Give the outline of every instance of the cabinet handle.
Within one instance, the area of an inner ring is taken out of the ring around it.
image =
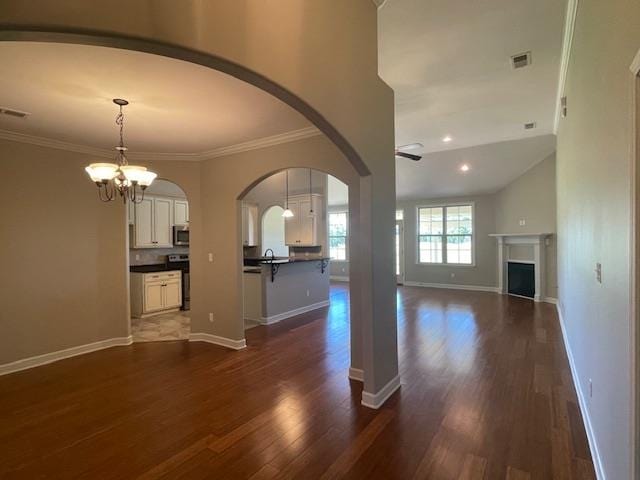
[[[167,286],[167,284],[163,284],[160,286],[165,287]]]

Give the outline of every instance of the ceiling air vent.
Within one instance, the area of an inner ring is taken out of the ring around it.
[[[524,124],[524,129],[526,130],[530,130],[535,129],[537,125],[536,122],[529,122]]]
[[[14,117],[19,118],[24,118],[31,114],[27,113],[29,112],[25,112],[12,109],[4,107],[0,107],[0,114]]]
[[[511,61],[513,69],[517,69],[525,67],[531,64],[531,52],[526,52],[524,53],[518,54],[511,57]]]

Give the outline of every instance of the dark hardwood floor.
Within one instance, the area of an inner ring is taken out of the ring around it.
[[[236,352],[205,343],[171,342],[147,343],[115,348],[0,377],[0,478],[7,479],[271,479],[351,478],[356,479],[595,479],[587,442],[554,306],[486,293],[402,287],[398,289],[399,350],[402,388],[377,412],[360,406],[361,384],[347,380],[349,361],[348,293],[345,283],[332,286],[332,306],[267,327],[256,327],[247,332],[248,349]]]

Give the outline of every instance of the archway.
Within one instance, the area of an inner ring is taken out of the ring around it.
[[[190,2],[186,5],[160,4],[149,10],[147,2],[128,2],[126,22],[111,6],[69,2],[61,6],[41,1],[27,11],[18,4],[6,6],[4,13],[6,25],[0,32],[1,40],[36,40],[110,46],[173,57],[224,71],[272,94],[300,112],[322,131],[348,160],[358,176],[358,224],[363,234],[358,249],[361,289],[360,305],[364,328],[365,391],[369,396],[368,405],[378,405],[398,387],[392,256],[373,252],[392,252],[392,227],[394,207],[393,120],[392,91],[377,77],[375,7],[368,2],[341,2],[329,5],[314,4],[312,13],[305,3],[269,5],[234,2],[212,3]],[[204,225],[202,230],[194,233],[194,244],[199,243],[199,254],[213,264],[216,250],[224,242],[212,226]],[[228,335],[236,346],[237,332],[217,324],[211,305],[203,305],[199,313],[204,331],[214,331],[206,340]],[[198,274],[209,283],[207,291],[217,291],[220,284],[213,272],[227,266],[224,258],[219,264],[200,267]],[[325,18],[332,18],[334,34],[324,42],[308,42],[326,32]],[[221,312],[225,317],[238,310],[237,297],[238,283],[230,287],[232,309]],[[276,31],[264,28],[272,17],[287,26]],[[226,225],[233,233],[240,222],[237,217]],[[204,194],[202,205],[217,212]],[[270,57],[289,58],[290,62],[271,62]],[[326,69],[328,57],[334,68]],[[354,27],[353,17],[362,19]]]

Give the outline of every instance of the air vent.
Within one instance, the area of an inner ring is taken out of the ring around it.
[[[0,114],[14,117],[19,118],[24,118],[31,114],[27,113],[29,112],[25,112],[12,109],[4,107],[0,107]]]
[[[535,129],[537,125],[536,122],[529,122],[524,124],[524,129],[526,130],[530,130]]]
[[[531,52],[527,52],[518,54],[511,57],[512,68],[516,69],[523,68],[531,64]]]

